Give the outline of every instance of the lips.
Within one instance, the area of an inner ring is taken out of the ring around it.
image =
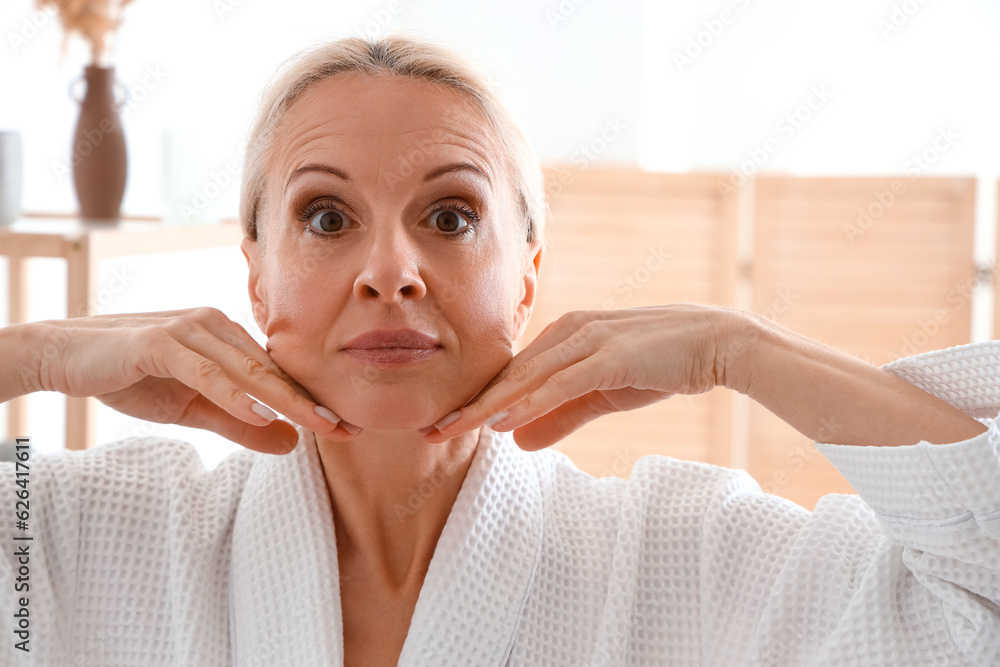
[[[430,350],[441,346],[435,338],[412,329],[391,330],[387,329],[378,329],[363,333],[345,344],[343,350],[376,350],[385,349]]]
[[[437,357],[443,349],[436,339],[412,329],[394,330],[382,330],[369,331],[349,341],[343,349],[343,353],[363,365],[385,368],[396,368],[425,361]]]

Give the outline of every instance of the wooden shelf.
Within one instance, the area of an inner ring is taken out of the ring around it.
[[[9,319],[12,324],[26,321],[28,292],[26,262],[29,258],[63,258],[67,263],[67,318],[88,315],[89,304],[96,303],[97,274],[101,259],[165,252],[176,252],[238,245],[243,235],[238,222],[230,221],[212,224],[186,225],[171,225],[149,219],[127,219],[112,223],[87,222],[77,218],[32,216],[28,215],[7,226],[0,227],[0,255],[9,259]],[[66,428],[67,449],[83,449],[96,445],[95,413],[96,399],[67,397]],[[26,425],[26,396],[8,402],[8,439],[23,436]]]

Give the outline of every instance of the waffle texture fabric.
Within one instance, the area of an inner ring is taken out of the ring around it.
[[[507,434],[485,430],[429,567],[398,664],[407,666],[810,665],[999,665],[1000,661],[1000,436],[1000,341],[954,348],[899,360],[885,368],[989,424],[987,433],[963,442],[889,447],[816,445],[861,495],[826,495],[812,512],[767,493],[745,472],[660,456],[639,458],[629,479],[591,477],[554,449],[523,453]],[[12,629],[18,563],[7,518],[0,562],[0,665],[113,666],[322,666],[344,664],[337,553],[331,509],[312,435],[302,430],[296,451],[283,457],[241,450],[207,473],[189,443],[138,437],[86,451],[39,456],[31,460],[30,654],[17,650]],[[0,466],[0,506],[11,512],[15,504],[14,467]],[[434,488],[415,489],[408,507],[397,508],[403,521]]]

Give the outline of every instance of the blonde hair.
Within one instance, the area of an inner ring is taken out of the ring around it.
[[[266,168],[276,130],[283,116],[300,96],[314,84],[338,74],[357,72],[374,76],[386,74],[439,83],[464,94],[485,117],[501,149],[504,168],[513,187],[525,229],[527,243],[543,242],[547,207],[540,163],[514,119],[483,77],[450,50],[423,41],[400,35],[390,35],[382,38],[348,37],[309,48],[290,59],[280,68],[262,94],[260,104],[247,141],[241,187],[239,213],[244,235],[257,241],[261,214],[265,207]]]

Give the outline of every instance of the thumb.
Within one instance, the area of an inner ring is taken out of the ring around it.
[[[566,402],[542,416],[514,430],[514,440],[521,449],[527,451],[536,451],[551,446],[591,421],[614,410],[610,408],[598,391],[594,391]]]
[[[278,418],[266,426],[255,426],[236,418],[210,400],[199,394],[191,402],[177,423],[184,426],[209,430],[249,449],[268,454],[287,454],[297,445],[299,434],[292,425]]]

